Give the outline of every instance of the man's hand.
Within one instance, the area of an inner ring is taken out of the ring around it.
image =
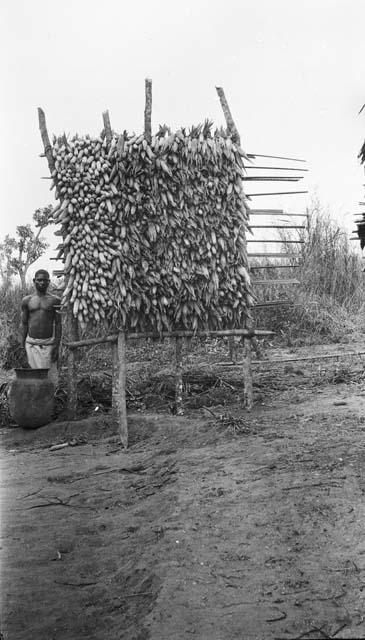
[[[52,362],[57,362],[59,358],[59,345],[54,345],[51,352],[51,358]]]

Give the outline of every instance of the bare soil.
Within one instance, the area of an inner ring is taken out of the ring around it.
[[[1,429],[1,570],[2,632],[4,640],[121,640],[213,640],[295,638],[365,638],[365,381],[361,357],[344,362],[300,362],[274,368],[260,367],[255,372],[255,406],[251,414],[244,412],[240,399],[241,389],[222,375],[222,386],[216,385],[210,395],[205,389],[200,406],[192,394],[186,396],[186,413],[182,418],[171,414],[161,385],[162,408],[133,395],[129,415],[131,446],[127,452],[119,447],[116,426],[107,412],[72,423],[59,421],[32,432],[10,427]],[[75,445],[52,451],[51,445],[68,442]],[[353,344],[331,349],[354,349]],[[225,398],[223,391],[231,388],[232,395]],[[308,347],[300,355],[313,353]]]

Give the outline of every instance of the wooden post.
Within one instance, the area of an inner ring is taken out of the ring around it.
[[[239,145],[241,144],[239,132],[238,131],[230,111],[230,109],[222,87],[216,87],[217,93],[219,97],[222,108],[225,118],[228,130],[231,136],[235,143]]]
[[[44,148],[44,150],[47,160],[49,168],[51,175],[55,169],[55,163],[52,151],[52,147],[49,138],[46,125],[45,113],[39,106],[38,111],[39,127]]]
[[[252,365],[252,350],[251,339],[243,338],[244,351],[243,356],[243,363],[242,367],[244,382],[244,405],[248,411],[251,411],[253,404],[253,388]]]
[[[77,386],[76,363],[76,350],[68,348],[67,361],[67,415],[69,420],[75,420],[77,416]],[[55,169],[55,163],[46,124],[45,112],[40,108],[38,108],[39,127],[46,157],[50,172],[53,176]],[[66,322],[69,336],[69,341],[73,342],[79,340],[78,324],[77,319],[73,317],[71,310],[69,309]],[[66,287],[67,285],[67,276],[66,278]],[[56,184],[55,176],[54,180]]]
[[[126,449],[128,446],[128,429],[126,403],[126,339],[125,332],[119,330],[117,342],[112,343],[112,371],[113,375],[112,382],[112,407],[113,413],[118,422],[121,442]]]
[[[237,362],[238,350],[237,342],[235,336],[230,335],[228,338],[229,353],[229,357],[232,362]]]
[[[252,358],[251,349],[251,340],[248,336],[243,339],[244,349],[243,366],[244,388],[244,405],[247,410],[251,411],[253,404],[253,392],[252,369],[251,362]],[[240,146],[241,144],[240,136],[232,116],[223,88],[220,87],[216,87],[228,129],[234,142]],[[250,329],[252,328],[252,319],[246,318],[245,328]],[[247,247],[245,247],[245,252],[247,256]]]
[[[68,348],[67,361],[67,416],[69,420],[76,420],[77,416],[77,350],[72,348]],[[70,309],[67,316],[67,323],[68,333],[71,341],[79,339],[78,321],[73,315]]]
[[[177,415],[183,415],[184,413],[182,403],[183,386],[182,373],[182,350],[183,340],[180,336],[175,339],[175,407]]]
[[[145,81],[145,100],[144,123],[144,131],[146,139],[150,144],[152,136],[152,82],[148,77]]]
[[[103,113],[102,115],[103,119],[105,136],[108,143],[110,143],[112,139],[112,131],[111,127],[109,114],[108,110],[104,112]]]

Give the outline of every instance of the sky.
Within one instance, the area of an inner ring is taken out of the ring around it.
[[[108,108],[113,129],[143,132],[144,82],[147,76],[153,81],[153,130],[165,122],[173,129],[212,119],[219,127],[224,121],[215,86],[223,87],[242,140],[242,146],[246,152],[305,158],[309,170],[303,188],[309,189],[309,195],[254,199],[251,206],[278,206],[288,210],[304,211],[316,194],[324,208],[351,233],[353,214],[361,210],[357,203],[364,200],[364,173],[357,156],[365,135],[365,112],[358,114],[365,101],[365,0],[274,0],[128,0],[66,0],[57,4],[51,0],[2,0],[0,10],[0,73],[2,88],[0,131],[0,209],[1,213],[0,242],[6,234],[14,234],[17,225],[30,222],[35,209],[55,202],[48,181],[41,178],[49,175],[46,160],[38,156],[43,151],[38,127],[37,106],[45,109],[49,134],[99,134],[102,128],[102,112]],[[46,234],[51,250],[33,267],[57,265],[48,261],[59,241],[50,228]]]

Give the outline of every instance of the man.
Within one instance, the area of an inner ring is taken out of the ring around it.
[[[62,331],[60,314],[58,312],[60,305],[60,298],[46,292],[50,282],[49,273],[42,269],[35,272],[34,282],[36,293],[26,296],[22,301],[22,344],[26,351],[28,362],[31,368],[36,369],[44,368],[49,369],[49,377],[56,385],[58,380],[57,364]]]

